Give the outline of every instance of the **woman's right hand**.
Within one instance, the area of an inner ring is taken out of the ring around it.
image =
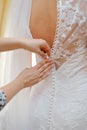
[[[35,53],[39,54],[41,57],[46,58],[47,58],[47,55],[50,56],[51,50],[50,46],[49,45],[45,40],[41,39],[21,39],[21,46],[22,48]]]
[[[50,73],[53,67],[53,61],[49,59],[45,59],[47,60],[42,61],[35,66],[33,67],[24,69],[19,75],[16,79],[19,83],[20,81],[20,85],[21,89],[26,87],[30,87],[34,85],[44,79],[48,76],[49,76]]]

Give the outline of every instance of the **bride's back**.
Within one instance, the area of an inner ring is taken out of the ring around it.
[[[66,58],[77,52],[77,48],[80,46],[84,45],[85,47],[85,43],[87,31],[85,28],[87,28],[86,13],[86,0],[82,1],[82,2],[79,0],[75,1],[75,0],[68,1],[64,0],[52,0],[50,3],[50,0],[32,0],[32,4],[30,22],[30,28],[33,38],[36,38],[45,39],[51,47],[54,43],[55,48],[53,48],[55,51],[55,53],[54,58],[59,60],[57,61],[61,62],[58,64],[62,64],[65,60],[66,62]],[[56,33],[56,37],[55,35]],[[84,38],[84,42],[83,40]]]
[[[52,46],[54,38],[56,28],[57,18],[57,11],[56,4],[56,0],[52,0],[50,3],[50,0],[32,0],[32,7],[30,21],[30,27],[32,34],[34,38],[41,38],[46,40],[50,45],[51,46]]]

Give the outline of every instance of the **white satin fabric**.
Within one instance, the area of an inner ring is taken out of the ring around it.
[[[87,51],[86,47],[87,41],[87,10],[86,8],[87,4],[87,0],[59,0],[59,3],[57,0],[57,7],[60,11],[59,19],[60,18],[59,24],[59,28],[56,29],[56,37],[55,37],[53,49],[51,57],[52,58],[60,65],[59,69],[53,69],[51,75],[46,79],[33,87],[31,90],[27,89],[24,90],[17,95],[8,106],[9,108],[7,111],[6,115],[2,116],[1,130],[87,130]],[[13,12],[14,16],[19,18],[19,21],[16,22],[16,30],[18,29],[18,33],[15,32],[15,27],[13,26],[12,25],[12,30],[13,36],[18,36],[18,34],[21,34],[21,36],[28,37],[30,36],[32,38],[30,31],[29,29],[28,31],[28,22],[30,17],[29,10],[31,6],[32,2],[31,0],[18,0],[16,4],[16,0],[13,1],[15,2],[14,7],[19,4],[20,8],[19,7],[17,8],[20,15],[16,13],[14,8],[12,8]],[[17,56],[15,52],[13,56],[11,53],[12,59],[10,71],[11,77],[14,77],[21,69],[22,65],[26,66],[27,65],[26,61],[28,62],[28,58],[26,55],[26,60],[22,61],[20,57],[24,55],[21,51],[21,56],[17,50]],[[68,49],[69,45],[75,46],[75,52],[74,54],[72,49],[71,52]],[[65,59],[65,61],[62,65],[58,62],[61,57]],[[37,62],[41,60],[38,56],[37,58]],[[17,62],[14,63],[14,57]],[[25,14],[29,14],[27,15],[25,17]],[[16,64],[18,65],[16,69]],[[19,33],[19,32],[19,31],[23,33]],[[63,43],[65,43],[64,45],[63,47]],[[14,19],[13,22],[15,22]]]

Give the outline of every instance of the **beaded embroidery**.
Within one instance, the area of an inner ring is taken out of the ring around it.
[[[49,103],[49,110],[47,124],[47,129],[50,130],[55,130],[55,128],[53,128],[52,122],[53,124],[52,118],[52,114],[54,102],[55,94],[56,82],[55,84],[56,79],[55,72],[55,68],[53,68],[52,71],[52,86],[50,90]],[[51,52],[51,57],[53,60],[53,56],[56,43],[56,41],[58,45],[58,41],[55,40],[57,40],[59,27],[60,21],[59,22],[60,16],[60,0],[56,0],[57,6],[57,22],[55,36],[52,49]],[[55,61],[55,66],[56,67],[57,67],[56,64],[57,65]]]

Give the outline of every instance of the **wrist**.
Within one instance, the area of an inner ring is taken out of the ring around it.
[[[23,89],[24,88],[24,84],[20,78],[17,78],[13,81],[16,86],[18,90],[19,91]]]
[[[19,49],[25,49],[24,46],[25,48],[24,39],[20,38],[16,40],[17,45]]]
[[[7,102],[9,102],[12,98],[13,97],[20,91],[22,91],[20,90],[24,87],[23,86],[19,80],[17,79],[14,80],[8,84],[2,87],[1,90],[3,90],[3,93],[4,91],[7,97]]]
[[[26,46],[27,39],[23,38],[25,39],[22,38],[20,39],[19,40],[19,44],[21,49],[27,50],[27,44]]]
[[[33,51],[32,47],[33,49],[33,43],[32,45],[33,41],[32,39],[23,38],[25,39],[20,39],[20,45],[22,49],[27,50],[32,52]]]

